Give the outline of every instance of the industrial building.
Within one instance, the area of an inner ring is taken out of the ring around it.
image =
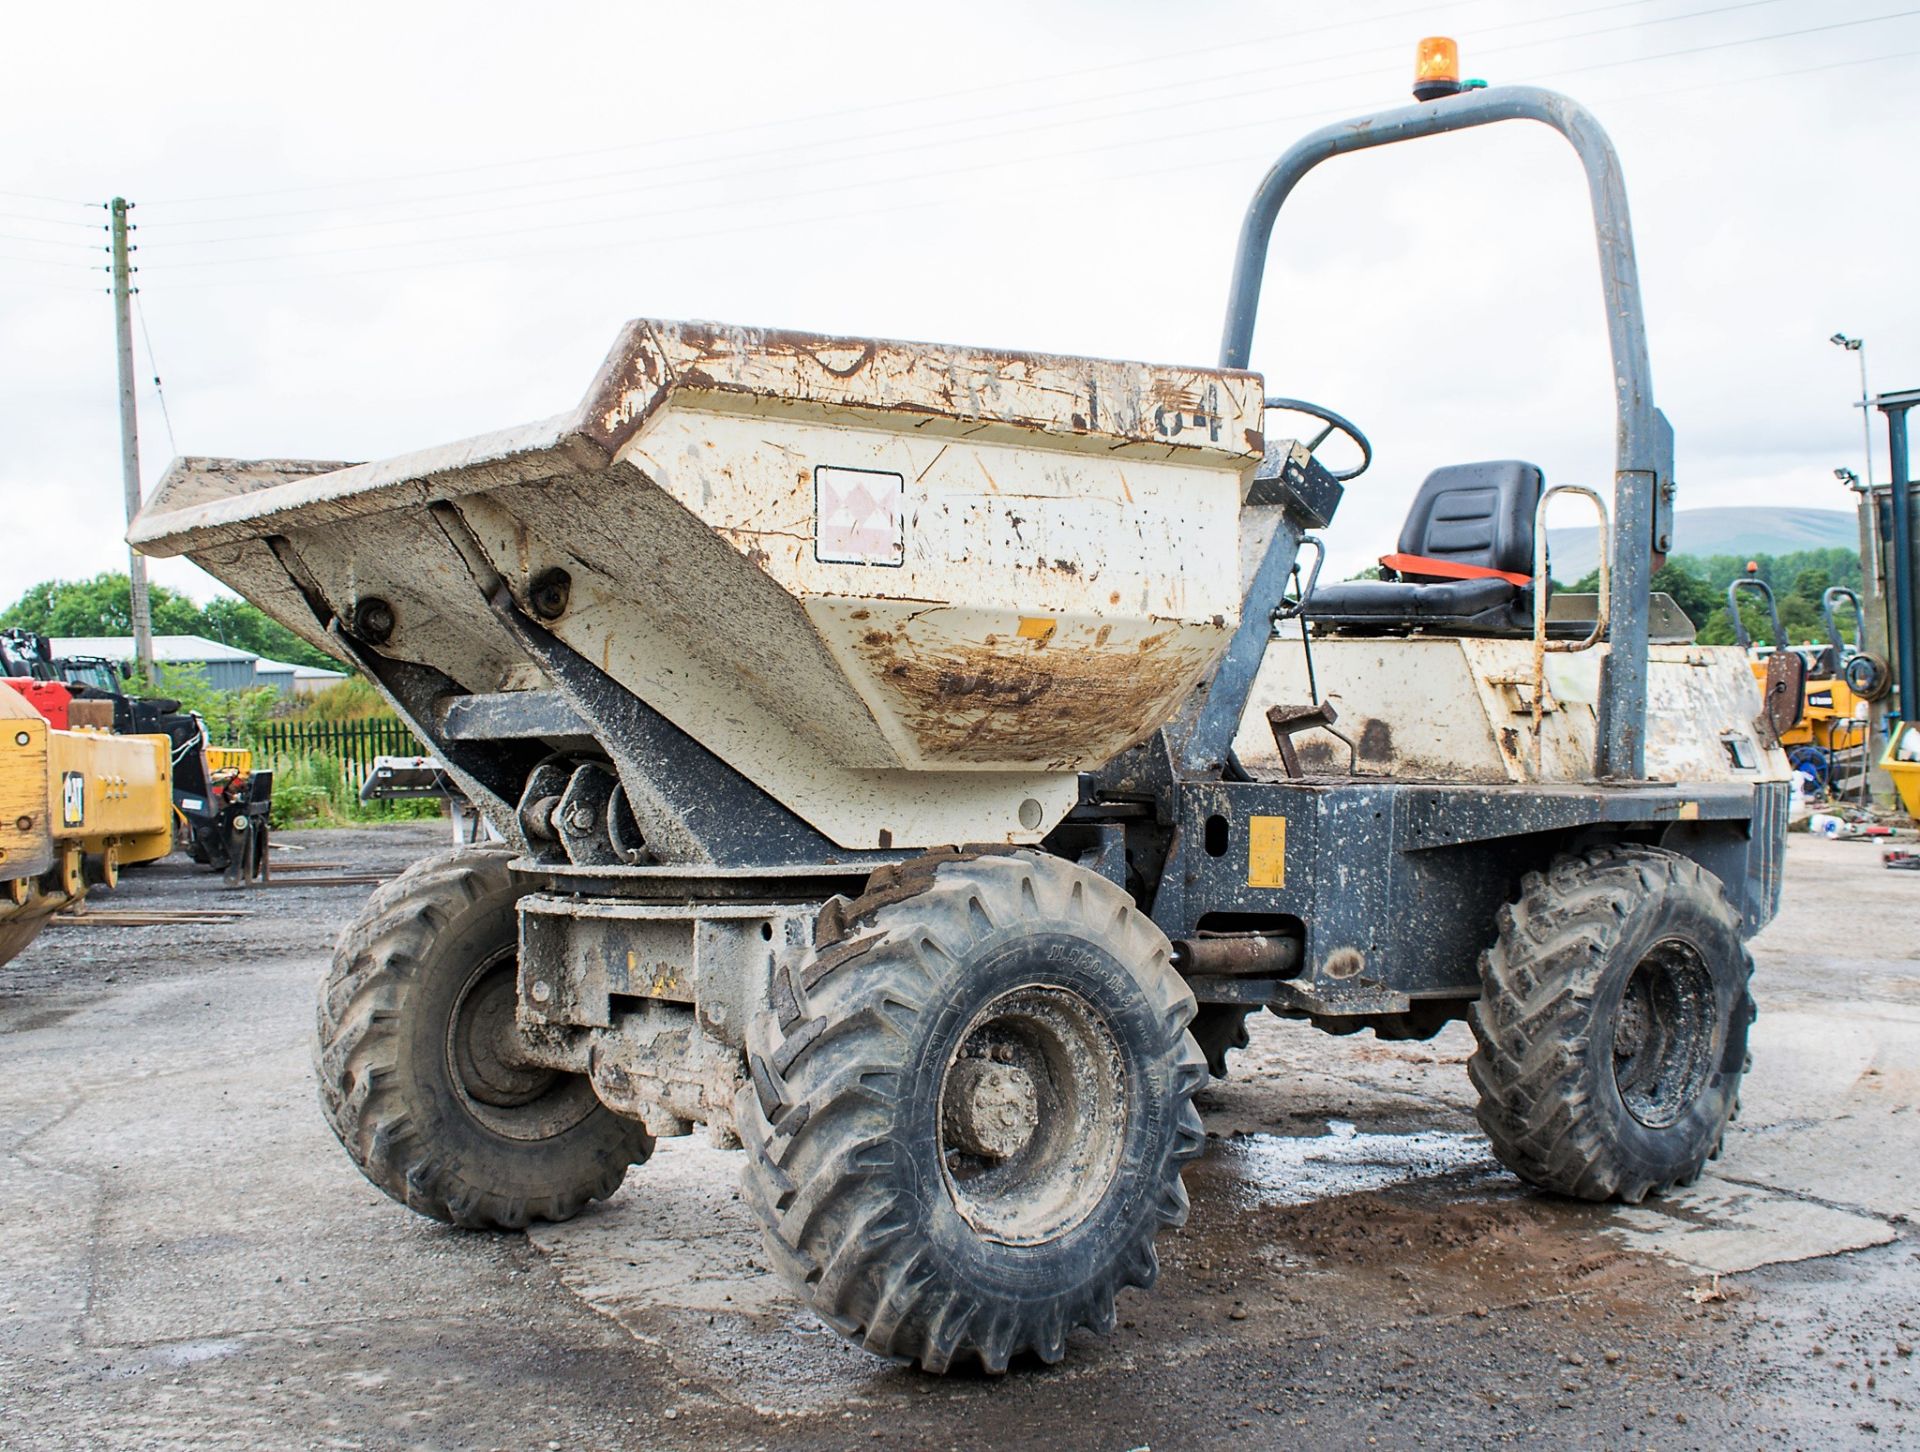
[[[249,651],[200,636],[164,634],[152,637],[155,663],[168,669],[193,671],[203,677],[212,688],[220,690],[245,690],[268,685],[288,695],[310,693],[347,677],[344,672],[264,659]],[[56,657],[97,656],[111,661],[131,663],[135,657],[133,638],[129,637],[56,637],[52,651]]]

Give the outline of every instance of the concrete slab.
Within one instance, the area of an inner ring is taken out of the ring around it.
[[[1645,1204],[1618,1210],[1609,1233],[1629,1248],[1665,1256],[1706,1273],[1733,1274],[1765,1266],[1809,1260],[1888,1243],[1898,1235],[1889,1221],[1765,1188],[1703,1177],[1695,1187]]]

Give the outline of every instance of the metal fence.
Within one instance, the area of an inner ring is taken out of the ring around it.
[[[379,755],[426,755],[426,749],[397,718],[372,718],[345,722],[263,723],[249,733],[248,744],[259,758],[284,760],[312,756],[330,757],[339,761],[349,789],[356,793]]]

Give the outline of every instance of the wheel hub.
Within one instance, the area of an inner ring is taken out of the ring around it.
[[[1101,1012],[1079,994],[1062,987],[1034,985],[1007,992],[981,1009],[963,1034],[941,1080],[937,1126],[943,1174],[956,1211],[982,1236],[1009,1244],[1037,1245],[1065,1235],[1095,1212],[1121,1165],[1128,1121],[1127,1064]]]
[[[1014,1157],[1032,1141],[1038,1124],[1039,1100],[1031,1075],[1022,1067],[971,1056],[954,1063],[943,1109],[943,1130],[950,1146],[983,1159],[1003,1161]]]
[[[1719,1014],[1712,978],[1698,952],[1685,942],[1669,941],[1656,945],[1633,970],[1614,1016],[1612,1053],[1615,1082],[1626,1109],[1647,1128],[1662,1129],[1678,1123],[1709,1083],[1720,1041]]]
[[[1615,1033],[1614,1053],[1616,1060],[1630,1060],[1644,1048],[1649,1030],[1648,1013],[1644,979],[1636,975],[1623,1000]]]
[[[511,963],[491,968],[467,992],[456,1007],[451,1042],[455,1069],[460,1086],[476,1101],[499,1108],[516,1108],[533,1102],[551,1089],[557,1076],[555,1071],[527,1063],[515,1016],[517,985]]]

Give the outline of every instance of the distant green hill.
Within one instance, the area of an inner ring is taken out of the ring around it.
[[[1674,553],[1702,558],[1720,555],[1783,555],[1811,549],[1858,548],[1858,518],[1852,511],[1802,508],[1714,507],[1678,510],[1675,514]],[[1574,527],[1548,530],[1553,576],[1559,581],[1573,581],[1596,567],[1598,557],[1594,529]]]

